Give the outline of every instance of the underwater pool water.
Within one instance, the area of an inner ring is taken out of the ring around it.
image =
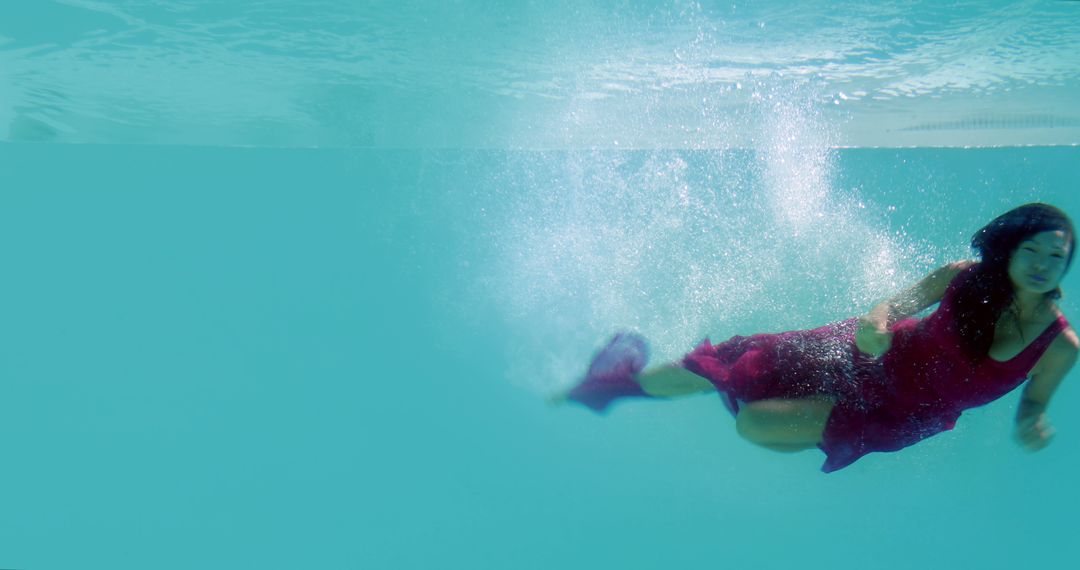
[[[1074,374],[1062,384],[1050,412],[1060,435],[1047,450],[1028,455],[1009,439],[1018,393],[965,414],[955,429],[899,453],[869,455],[841,472],[821,474],[821,453],[775,454],[741,441],[719,397],[619,404],[604,418],[576,406],[550,407],[544,398],[578,379],[592,354],[613,331],[632,327],[649,337],[657,363],[677,358],[701,339],[810,327],[853,316],[942,263],[967,257],[970,234],[995,215],[1024,202],[1047,201],[1080,216],[1075,60],[1080,37],[1070,2],[894,3],[877,7],[816,3],[511,3],[247,2],[68,1],[5,4],[0,26],[0,232],[5,270],[0,307],[0,435],[0,567],[11,568],[693,568],[993,568],[1064,565],[1075,522],[1077,460],[1080,408]],[[1066,315],[1077,315],[1075,272],[1064,281]]]

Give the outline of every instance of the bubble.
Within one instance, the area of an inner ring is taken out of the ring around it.
[[[756,106],[743,110],[756,124],[753,149],[608,150],[523,153],[515,156],[503,181],[511,204],[491,240],[496,250],[492,285],[517,347],[511,377],[537,391],[549,391],[572,382],[582,374],[593,351],[617,330],[637,330],[651,340],[655,363],[679,358],[705,336],[721,341],[732,335],[813,327],[866,312],[874,303],[914,277],[908,272],[915,247],[884,229],[882,208],[859,196],[856,190],[835,188],[835,129],[816,111],[814,87],[772,78],[754,85]],[[709,116],[709,122],[726,120],[725,116]]]

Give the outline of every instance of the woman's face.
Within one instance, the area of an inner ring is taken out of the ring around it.
[[[1055,230],[1034,234],[1024,239],[1013,253],[1009,265],[1009,275],[1016,290],[1035,293],[1047,293],[1057,288],[1064,274],[1069,253],[1069,243],[1067,234],[1063,231]]]

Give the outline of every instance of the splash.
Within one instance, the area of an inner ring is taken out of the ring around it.
[[[771,276],[776,285],[790,291],[812,288],[825,309],[823,316],[831,318],[858,310],[893,291],[915,275],[903,269],[918,250],[905,235],[884,233],[889,206],[869,204],[853,189],[837,188],[835,184],[837,125],[825,119],[811,85],[760,85],[755,97],[761,104],[758,108],[760,129],[755,148],[761,184],[759,189],[767,204],[771,225],[783,247],[774,254],[788,261],[782,274]],[[799,313],[798,307],[790,306],[782,309]]]
[[[858,314],[914,277],[906,268],[915,250],[903,235],[882,232],[882,209],[860,199],[856,190],[834,188],[835,151],[831,145],[831,125],[822,120],[802,88],[760,87],[753,112],[759,125],[753,149],[642,151],[595,151],[515,154],[500,181],[511,204],[491,238],[499,248],[493,284],[509,329],[519,336],[511,378],[543,392],[571,382],[581,373],[593,349],[617,329],[638,330],[653,342],[654,362],[677,359],[705,335],[720,340],[732,335],[810,327]]]

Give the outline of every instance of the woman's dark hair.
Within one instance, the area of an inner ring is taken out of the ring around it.
[[[1075,233],[1069,217],[1058,208],[1043,203],[1030,203],[1006,212],[976,232],[972,237],[971,246],[981,261],[969,270],[970,274],[958,286],[956,293],[956,320],[960,336],[970,357],[977,362],[986,357],[993,342],[996,325],[1002,314],[1014,301],[1014,288],[1008,273],[1010,259],[1023,241],[1035,234],[1048,231],[1064,231],[1069,244],[1066,271],[1071,263],[1075,247]],[[1045,295],[1054,299],[1061,297],[1061,292],[1059,287]]]

